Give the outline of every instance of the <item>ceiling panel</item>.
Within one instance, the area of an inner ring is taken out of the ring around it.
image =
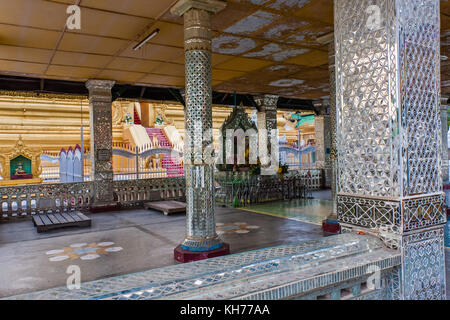
[[[98,68],[102,68],[111,58],[111,56],[90,54],[80,53],[71,52],[57,51],[53,57],[52,64],[59,65],[79,66],[84,67]]]
[[[284,45],[281,45],[277,43],[269,43],[253,50],[243,55],[244,57],[251,58],[267,59],[268,60],[280,63],[286,61],[291,58],[300,56],[311,51],[311,49]]]
[[[211,64],[213,67],[219,64],[223,63],[232,59],[233,59],[233,56],[227,55],[217,54],[213,53],[212,55]],[[183,62],[184,64],[184,61]]]
[[[114,69],[126,71],[143,72],[149,72],[159,65],[161,62],[146,60],[120,57],[116,57],[108,66],[108,69]]]
[[[180,57],[184,55],[184,49],[180,48],[165,46],[150,44],[145,44],[140,50],[136,51],[132,50],[133,45],[131,45],[119,55],[125,57],[144,59],[159,61],[164,61],[171,62]]]
[[[260,69],[269,65],[273,64],[273,62],[261,60],[244,58],[238,58],[240,57],[236,58],[233,58],[223,63],[219,64],[216,65],[215,68],[220,69],[224,69],[238,71],[246,71],[244,72],[254,71]]]
[[[165,75],[169,75],[173,76],[184,77],[185,73],[185,66],[181,64],[165,63],[160,63],[155,69],[151,70],[151,73]]]
[[[440,4],[441,6],[441,13],[446,14],[448,16],[450,16],[450,2],[447,0],[441,0]]]
[[[137,82],[144,77],[147,74],[143,73],[124,71],[110,70],[106,69],[101,72],[97,77],[101,79],[114,80],[120,82],[134,83]]]
[[[128,1],[120,0],[83,0],[81,5],[84,7],[90,7],[99,9],[107,11],[111,11],[121,13],[137,16],[146,17],[155,19],[171,6],[175,1],[173,0],[126,0]]]
[[[0,23],[0,44],[5,44],[24,47],[29,47],[47,49],[54,49],[59,38],[60,32],[54,31],[50,31],[25,27],[21,27],[6,25]]]
[[[29,62],[44,63],[48,63],[50,60],[52,54],[52,50],[39,49],[18,47],[16,46],[0,45],[0,59],[12,60]]]
[[[93,36],[71,33],[65,33],[61,42],[59,46],[59,50],[68,51],[91,53],[98,54],[110,55],[114,55],[117,51],[128,44],[128,41],[124,40],[115,39]]]
[[[441,24],[442,34],[445,35],[445,34],[450,35],[450,16],[447,16],[442,14],[441,17]]]
[[[66,7],[75,0],[2,0],[0,4],[0,73],[28,74],[37,77],[82,80],[92,77],[101,77],[129,83],[146,83],[150,85],[182,87],[184,82],[183,18],[171,15],[169,9],[177,0],[81,0],[82,14],[82,30],[67,30],[62,37],[62,31],[67,18]],[[271,93],[289,97],[318,99],[328,95],[328,46],[317,43],[317,37],[330,33],[333,28],[332,0],[229,0],[227,8],[212,17],[212,47],[213,85],[215,90],[246,93]],[[450,1],[441,1],[441,17],[442,27],[441,54],[450,58]],[[449,61],[442,61],[443,93],[450,91]],[[156,28],[160,29],[159,33],[138,51],[131,50],[136,43]],[[47,73],[43,75],[54,51],[54,55]]]
[[[119,38],[124,39],[135,40],[138,34],[144,31],[145,27],[155,21],[150,19],[125,15],[85,8],[81,7],[81,30],[74,30],[70,32]]]
[[[233,79],[233,78],[241,76],[245,74],[244,72],[241,72],[226,70],[213,69],[212,72],[212,79],[217,80],[224,80],[222,81]]]
[[[300,29],[311,25],[312,23],[308,21],[304,21],[297,18],[287,17],[272,24],[263,30],[257,33],[253,34],[253,36],[261,37],[269,41],[273,41],[275,39],[281,39],[295,32]]]
[[[61,66],[57,65],[51,65],[47,71],[46,75],[55,76],[59,76],[63,78],[70,79],[89,79],[94,77],[97,73],[101,71],[100,69],[89,68],[83,67]]]
[[[10,73],[10,72],[15,73],[37,74],[41,74],[45,71],[46,65],[47,64],[39,64],[35,63],[21,62],[6,60],[0,60],[0,70]]]
[[[315,80],[319,80],[328,79],[329,75],[329,73],[328,68],[321,69],[319,68],[311,68],[305,67],[304,69],[297,73],[293,74],[294,77],[301,79]]]
[[[258,8],[252,7],[247,6],[242,4],[229,2],[226,8],[220,12],[215,15],[211,22],[211,26],[212,30],[223,31],[233,25],[246,18],[253,13],[258,10]]]
[[[212,37],[212,49],[213,53],[225,54],[226,55],[240,56],[250,51],[267,43],[266,41],[262,40],[239,36],[226,34],[222,34]]]
[[[147,76],[140,80],[140,83],[145,83],[150,85],[163,86],[184,87],[185,83],[185,81],[184,77],[180,77],[168,76],[152,74],[148,74]]]
[[[7,0],[5,1],[0,1],[0,20],[2,23],[48,29],[59,31],[64,28],[67,18],[66,10],[67,5],[40,0]]]
[[[148,42],[154,44],[164,45],[183,48],[184,44],[184,30],[182,25],[164,22],[156,22],[150,30],[160,29],[159,33]]]
[[[290,59],[285,61],[287,63],[292,64],[296,64],[315,67],[315,66],[319,66],[324,65],[328,63],[328,53],[323,51],[313,50],[311,51],[306,53]]]
[[[333,0],[314,0],[312,1],[295,1],[300,8],[293,8],[294,15],[304,19],[314,19],[329,25],[334,25],[333,10]],[[284,0],[285,3],[293,3],[292,1],[288,0]],[[283,1],[283,0],[276,0],[279,1]]]
[[[333,27],[331,26],[315,22],[307,25],[301,28],[295,32],[284,38],[283,42],[293,45],[309,47],[321,47],[322,45],[317,40],[317,38],[327,34],[333,31]]]

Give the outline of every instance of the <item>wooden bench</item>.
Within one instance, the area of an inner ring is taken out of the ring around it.
[[[144,208],[147,209],[153,209],[158,211],[162,211],[166,216],[172,213],[186,212],[186,203],[177,201],[170,200],[168,201],[164,201],[148,202],[144,204]]]
[[[55,229],[67,227],[75,227],[73,226],[82,227],[91,227],[91,219],[80,212],[76,211],[72,212],[35,215],[33,215],[33,223],[36,228],[38,233],[44,232]]]

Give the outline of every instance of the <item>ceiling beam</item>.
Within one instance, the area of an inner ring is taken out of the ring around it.
[[[5,95],[9,92],[24,92],[30,94],[36,94],[43,93],[45,88],[45,93],[60,95],[67,95],[88,96],[88,91],[85,86],[84,82],[36,78],[0,75],[0,89]],[[125,84],[116,84],[112,89],[112,93],[113,101],[120,98],[135,100],[171,101],[180,103],[184,105],[184,100],[179,90],[175,88],[140,86]],[[279,97],[278,102],[278,108],[311,111],[315,111],[313,101]],[[235,103],[234,98],[234,94],[229,92],[219,92],[213,91],[213,104],[233,106]],[[242,103],[245,107],[257,108],[252,94],[236,94],[236,102],[238,106]]]

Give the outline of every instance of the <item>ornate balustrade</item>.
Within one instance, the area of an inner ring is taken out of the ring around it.
[[[19,186],[4,187],[0,187],[0,203],[1,213],[0,222],[5,222],[11,220],[15,220],[19,218],[28,218],[32,215],[53,212],[63,212],[77,210],[84,210],[88,208],[91,195],[91,184],[88,182],[78,182],[76,183],[47,184]]]
[[[0,222],[13,221],[19,219],[30,219],[32,215],[38,214],[63,212],[79,210],[88,210],[92,193],[92,182],[77,182],[75,183],[62,183],[20,186],[0,187],[0,207],[1,211]],[[172,199],[177,199],[182,200],[185,196],[185,185],[184,178],[163,178],[159,179],[146,179],[134,180],[114,181],[114,188],[115,200],[122,206],[135,206],[140,205],[145,201]]]
[[[183,200],[185,197],[185,178],[161,178],[159,179],[144,179],[136,180],[114,181],[114,192],[117,199],[115,200],[123,206],[134,206],[139,205],[146,201],[168,200],[173,199]]]
[[[309,198],[311,194],[312,179],[306,173],[290,172],[287,176],[282,178],[278,175],[274,176],[250,176],[248,172],[220,172],[216,174],[215,179],[219,187],[216,193],[216,200],[218,204],[237,206],[243,206],[251,204],[261,203],[270,201],[305,198]]]

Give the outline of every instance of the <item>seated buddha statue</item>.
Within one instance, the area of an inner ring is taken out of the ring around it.
[[[19,162],[17,168],[15,170],[15,175],[26,175],[27,173],[23,170],[23,166],[22,162]]]
[[[14,171],[14,175],[12,175],[11,179],[14,180],[32,179],[33,178],[32,174],[27,173],[23,168],[23,163],[21,162],[20,161],[17,165],[17,166]]]

